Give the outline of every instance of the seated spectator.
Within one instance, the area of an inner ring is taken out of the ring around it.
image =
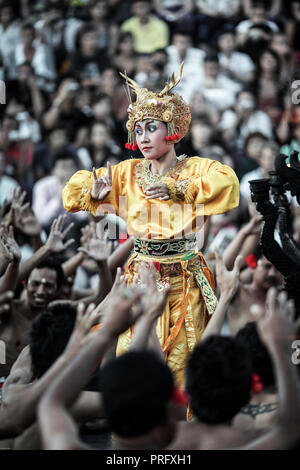
[[[48,232],[54,219],[65,213],[62,203],[61,194],[65,182],[79,169],[78,164],[78,160],[75,159],[73,154],[68,151],[68,149],[63,149],[54,156],[54,161],[51,175],[43,178],[36,182],[33,188],[33,194],[32,207],[37,218],[42,227]],[[70,220],[77,221],[78,223],[87,219],[86,213],[79,213],[77,214],[69,214]]]
[[[257,107],[255,97],[251,91],[243,90],[237,94],[234,109],[228,109],[224,111],[218,126],[219,130],[221,131],[224,142],[230,146],[233,141],[237,149],[243,149],[245,142],[245,140],[250,133],[256,132],[260,132],[268,138],[272,138],[273,136],[272,124],[268,115],[262,111],[256,109]]]
[[[37,119],[39,119],[48,101],[48,94],[44,92],[39,88],[38,83],[39,80],[34,73],[32,65],[28,62],[19,65],[17,69],[17,80],[9,80],[6,84],[6,97],[8,102],[14,97],[18,102],[23,103],[27,111],[33,115]]]
[[[259,132],[253,132],[248,135],[245,141],[244,147],[243,151],[236,154],[235,165],[235,170],[239,180],[247,173],[257,168],[259,164],[258,160],[261,148],[267,142],[267,138],[263,134]]]
[[[288,81],[292,75],[294,71],[296,64],[295,56],[293,52],[293,49],[288,37],[285,33],[281,32],[277,32],[272,35],[272,39],[270,43],[269,48],[275,52],[278,56],[280,60],[281,65],[280,70],[280,81],[283,82]]]
[[[195,76],[189,85],[189,88],[184,92],[183,96],[186,101],[190,102],[192,97],[195,92],[200,90],[208,101],[212,103],[218,110],[222,111],[229,107],[234,105],[236,95],[241,89],[241,85],[227,77],[221,72],[219,63],[218,54],[215,52],[209,52],[204,59],[203,76]]]
[[[52,129],[62,125],[67,128],[70,140],[76,144],[78,136],[82,128],[86,128],[90,124],[92,117],[87,115],[79,107],[77,103],[77,98],[80,87],[79,83],[70,78],[65,78],[60,84],[49,107],[45,111],[41,119],[44,127],[46,131],[52,130]]]
[[[189,32],[175,32],[172,39],[172,44],[166,48],[168,54],[167,63],[165,70],[167,76],[171,76],[174,70],[179,70],[182,62],[184,62],[184,68],[182,78],[180,82],[177,86],[178,93],[182,95],[188,90],[191,80],[193,80],[195,76],[202,77],[203,73],[203,60],[206,54],[201,49],[193,47],[192,34]]]
[[[154,52],[158,49],[164,49],[169,43],[169,31],[166,23],[156,17],[150,13],[151,9],[151,1],[147,0],[133,0],[132,7],[133,16],[124,22],[120,27],[121,32],[129,32],[133,35],[134,41],[134,48],[135,52],[145,54],[150,54]]]
[[[98,48],[103,52],[108,54],[109,57],[113,56],[115,53],[118,41],[118,28],[114,21],[109,20],[108,15],[108,5],[106,1],[102,0],[94,0],[89,4],[90,20],[91,28],[95,28],[96,35]]]
[[[281,64],[278,55],[270,49],[262,51],[258,61],[256,77],[253,83],[253,87],[256,91],[258,107],[262,111],[266,112],[272,121],[273,125],[277,124],[280,119],[282,111],[282,85],[280,81],[280,76]]]
[[[89,145],[87,149],[88,151],[90,162],[88,166],[84,168],[91,171],[93,167],[98,168],[106,166],[108,160],[113,166],[119,163],[122,157],[120,148],[112,138],[110,129],[105,122],[97,121],[91,126],[90,131],[88,138]],[[80,149],[79,152],[80,155]]]
[[[6,1],[2,1],[0,7],[0,56],[1,56],[3,65],[8,74],[8,78],[11,79],[15,78],[14,73],[14,64],[13,57],[15,50],[17,46],[21,41],[21,25],[19,20],[14,17],[14,12],[11,2]]]
[[[171,29],[176,28],[182,28],[185,24],[185,17],[191,13],[193,9],[193,4],[192,0],[186,0],[188,1],[180,0],[154,0],[154,7],[156,12],[164,21],[168,23]]]
[[[18,67],[25,62],[29,62],[34,70],[34,74],[39,78],[37,82],[39,87],[47,92],[52,92],[54,89],[54,82],[57,76],[56,72],[56,68],[53,51],[50,45],[41,43],[36,36],[35,29],[31,23],[25,23],[22,27],[22,42],[17,45],[14,58],[16,67]]]
[[[270,141],[263,144],[258,155],[257,161],[259,165],[257,168],[245,174],[242,178],[240,184],[240,194],[244,199],[249,200],[250,198],[250,187],[248,182],[255,179],[268,178],[270,171],[275,169],[274,166],[275,159],[279,152],[279,147],[274,141]]]
[[[103,71],[109,64],[109,60],[105,53],[98,48],[97,41],[97,36],[95,28],[88,24],[85,24],[80,30],[78,37],[78,42],[79,46],[77,51],[70,55],[71,71],[76,79],[83,84],[96,85],[99,83],[100,77]]]
[[[248,11],[248,18],[242,21],[237,25],[236,29],[237,37],[237,41],[239,45],[244,45],[253,26],[257,26],[266,25],[274,32],[280,31],[277,25],[274,21],[269,21],[267,18],[268,12],[265,1],[259,0],[255,0],[251,2],[251,7]]]
[[[135,71],[136,67],[136,63],[137,57],[134,51],[134,42],[133,35],[129,32],[121,32],[118,39],[118,43],[115,56],[113,60],[113,65],[120,71],[124,72],[125,69],[128,76],[134,76]]]
[[[206,49],[208,45],[215,41],[218,32],[227,24],[231,25],[235,24],[238,18],[241,5],[241,0],[227,0],[220,2],[214,2],[210,0],[195,0],[194,4],[195,4],[196,13],[195,18],[196,22],[195,31],[195,39],[198,46]]]
[[[63,125],[59,125],[52,129],[46,134],[46,138],[41,142],[35,145],[34,150],[32,166],[35,181],[39,180],[39,179],[50,175],[53,165],[54,155],[58,153],[62,150],[67,148],[71,155],[72,153],[74,160],[76,157],[81,158],[76,150],[74,145],[70,144],[70,141],[67,128]]]
[[[248,83],[252,81],[254,77],[255,65],[251,59],[248,55],[237,51],[236,37],[234,31],[224,29],[220,34],[218,38],[219,54],[219,62],[223,72],[225,74],[230,78],[237,81],[241,83]]]

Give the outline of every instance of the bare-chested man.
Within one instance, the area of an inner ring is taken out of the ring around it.
[[[252,282],[247,284],[240,282],[237,292],[228,309],[228,320],[230,329],[232,334],[235,334],[249,322],[253,321],[253,317],[250,313],[250,308],[253,304],[257,304],[263,307],[265,304],[267,292],[269,288],[274,287],[280,288],[283,283],[283,277],[280,272],[276,269],[268,259],[263,256],[257,260],[257,266],[253,270]]]
[[[6,349],[6,363],[0,365],[0,376],[6,377],[9,373],[11,367],[24,347],[28,344],[28,329],[33,319],[43,310],[44,310],[51,301],[55,300],[63,281],[63,271],[61,265],[53,260],[49,259],[43,262],[31,272],[27,282],[26,290],[24,299],[15,299],[11,301],[9,310],[1,314],[0,319],[0,338],[5,343]]]

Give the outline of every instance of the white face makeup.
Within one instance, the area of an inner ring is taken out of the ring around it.
[[[166,139],[167,133],[167,128],[166,124],[160,121],[152,119],[146,119],[146,120],[137,122],[135,126],[135,132],[136,142],[140,150],[146,159],[155,159],[159,158],[164,155],[169,151],[170,147],[167,143]]]

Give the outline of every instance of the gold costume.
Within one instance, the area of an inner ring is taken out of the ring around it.
[[[140,261],[155,262],[157,269],[157,282],[160,289],[167,283],[172,285],[165,311],[157,323],[157,334],[169,366],[174,373],[176,385],[184,386],[184,369],[187,356],[201,337],[208,321],[216,306],[216,298],[213,293],[214,280],[203,256],[198,250],[191,237],[199,230],[209,215],[223,213],[237,206],[239,202],[239,185],[237,177],[231,168],[216,161],[204,158],[180,156],[177,160],[177,165],[161,177],[155,176],[151,173],[148,159],[129,159],[112,167],[112,190],[102,202],[91,199],[91,192],[93,185],[93,173],[86,171],[77,171],[62,191],[64,208],[71,212],[88,211],[94,215],[105,212],[113,212],[126,220],[128,234],[136,238],[134,250],[127,264],[126,271],[129,275],[129,283],[133,282]],[[169,190],[171,200],[147,199],[144,191],[146,187],[159,181],[165,182]],[[118,354],[127,350],[133,333],[129,330],[119,337]],[[98,178],[107,172],[107,168],[101,168],[96,171]]]

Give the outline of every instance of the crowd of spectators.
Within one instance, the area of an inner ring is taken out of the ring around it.
[[[293,150],[300,151],[300,45],[299,37],[300,7],[299,1],[265,0],[19,0],[10,1],[0,0],[0,13],[0,323],[0,340],[6,343],[6,363],[0,365],[3,400],[0,406],[0,436],[9,448],[85,448],[84,433],[94,426],[105,435],[113,431],[116,440],[111,444],[98,442],[97,448],[143,449],[147,448],[193,449],[236,448],[292,448],[299,437],[299,382],[287,358],[288,344],[280,332],[296,336],[299,325],[284,313],[288,301],[282,294],[279,305],[275,304],[273,287],[279,290],[284,286],[282,276],[257,249],[262,222],[251,201],[248,180],[268,177],[280,152],[288,157]],[[213,159],[232,167],[240,180],[240,206],[229,213],[211,216],[206,224],[200,247],[216,275],[219,306],[200,343],[189,360],[187,371],[187,387],[193,419],[191,423],[185,421],[184,399],[174,393],[171,373],[163,362],[157,346],[148,351],[154,323],[163,310],[163,297],[151,283],[151,274],[141,273],[151,294],[135,287],[127,300],[121,297],[125,285],[120,272],[132,248],[132,239],[119,236],[126,233],[126,222],[111,216],[96,219],[87,213],[65,213],[61,196],[63,186],[76,171],[114,165],[133,156],[133,151],[125,149],[128,95],[119,72],[125,72],[140,85],[153,90],[162,89],[173,72],[177,74],[184,61],[183,77],[175,90],[190,104],[192,117],[189,133],[176,147],[176,153]],[[136,336],[131,353],[109,364],[117,335],[136,322]],[[295,199],[290,197],[294,239],[300,243],[300,209]],[[99,387],[90,375],[98,357],[102,356],[99,406]],[[251,376],[267,385],[255,397],[251,396]],[[88,332],[101,316],[104,327],[89,341]],[[255,252],[256,265],[247,266],[246,258]],[[143,377],[143,387],[137,390],[135,376]],[[255,317],[251,307],[255,297],[258,312]],[[73,358],[69,369],[64,365]],[[263,313],[267,303],[269,315]]]

